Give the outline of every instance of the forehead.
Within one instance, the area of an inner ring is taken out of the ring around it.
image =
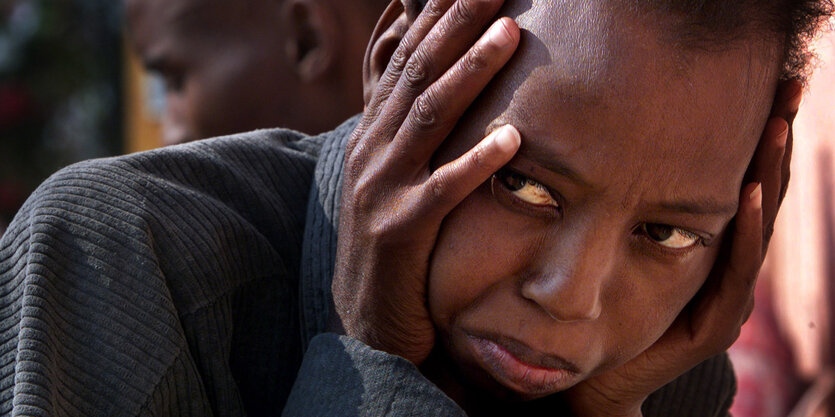
[[[246,21],[254,23],[250,17],[258,15],[255,8],[267,2],[249,0],[243,1],[197,0],[126,0],[126,15],[132,41],[139,47],[145,47],[170,39],[204,41],[210,37],[215,38],[219,31],[224,31]]]
[[[509,67],[498,79],[489,95],[485,129],[489,131],[502,124],[511,123],[520,128],[526,141],[522,143],[536,151],[557,149],[578,159],[595,160],[601,168],[615,162],[624,167],[632,167],[635,175],[676,166],[681,177],[691,179],[680,186],[690,186],[697,181],[725,181],[727,193],[737,190],[768,113],[776,81],[776,63],[763,48],[742,43],[718,51],[684,51],[663,42],[657,27],[648,19],[624,13],[608,1],[562,1],[512,2],[505,12],[517,21],[523,33],[521,46]]]

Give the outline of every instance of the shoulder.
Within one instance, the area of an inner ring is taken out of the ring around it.
[[[732,365],[726,353],[722,353],[703,362],[652,394],[645,402],[643,408],[643,416],[687,416],[700,417],[727,416],[736,391],[736,380]]]
[[[320,144],[317,140],[292,131],[275,129],[258,131],[118,157],[86,161],[64,168],[49,178],[30,196],[2,238],[0,262],[34,244],[43,249],[94,251],[110,258],[152,251],[173,267],[186,268],[173,254],[202,254],[212,260],[214,253],[226,253],[223,259],[229,258],[231,250],[244,252],[246,247],[259,250],[240,259],[284,258],[294,253],[274,253],[292,251],[301,239],[307,198]]]
[[[0,382],[4,386],[0,411],[11,410],[12,399],[33,398],[46,408],[62,402],[41,387],[58,387],[51,392],[75,391],[79,415],[133,414],[121,408],[150,403],[158,388],[173,390],[177,383],[189,384],[189,397],[196,405],[205,394],[213,398],[212,384],[202,385],[196,373],[215,376],[215,381],[233,381],[230,372],[247,373],[279,385],[296,371],[292,362],[299,354],[297,327],[288,317],[295,315],[297,270],[307,199],[320,145],[315,140],[294,132],[276,130],[255,132],[118,157],[88,161],[70,166],[49,177],[30,197],[0,241],[0,284],[5,290],[0,299],[4,329],[0,333]],[[291,363],[287,367],[272,357]]]

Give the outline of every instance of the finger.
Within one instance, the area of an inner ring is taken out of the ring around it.
[[[363,120],[354,131],[351,139],[346,147],[346,161],[352,161],[362,166],[366,165],[368,154],[378,149],[379,143],[373,139],[392,136],[401,123],[403,118],[381,117],[381,113],[399,80],[407,63],[416,49],[431,30],[444,15],[456,0],[430,0],[404,36],[393,53],[387,65],[386,70],[375,87],[375,92],[370,102],[364,111]],[[372,129],[376,130],[373,135],[366,134]]]
[[[394,161],[406,169],[425,169],[440,143],[447,137],[465,111],[479,95],[490,81],[511,58],[519,41],[519,28],[511,18],[502,18],[495,22],[475,45],[446,73],[416,99],[407,117],[396,136],[389,160]]]
[[[802,100],[802,84],[797,80],[788,80],[780,83],[772,109],[771,117],[779,117],[786,121],[789,127],[781,170],[782,174],[780,195],[778,201],[778,205],[781,203],[787,191],[790,177],[790,165],[793,146],[793,122],[799,110],[799,107]]]
[[[695,314],[694,336],[711,354],[725,349],[733,343],[738,336],[740,327],[750,313],[753,300],[754,288],[762,261],[760,254],[763,246],[762,223],[763,186],[754,182],[743,189],[731,239],[729,256],[724,264],[714,294],[705,294]]]
[[[780,83],[777,90],[771,112],[771,117],[779,117],[785,120],[791,125],[798,111],[802,96],[802,84],[797,80],[787,80]]]
[[[371,120],[376,119],[382,109],[383,105],[388,99],[392,91],[397,84],[406,65],[415,51],[423,40],[456,0],[430,0],[407,32],[403,39],[393,53],[385,72],[377,85],[375,94],[366,110],[366,116]]]
[[[771,236],[779,207],[783,184],[783,176],[782,167],[786,146],[788,126],[783,119],[776,117],[768,121],[757,149],[751,167],[751,174],[752,180],[761,183],[763,196],[762,203],[763,207],[764,235],[766,242]]]
[[[394,124],[385,122],[377,137],[383,139],[392,137],[408,114],[416,98],[422,93],[454,64],[473,44],[489,21],[497,12],[504,0],[457,0],[420,43],[415,51],[410,56],[389,98],[383,106],[382,114],[386,115],[384,119],[398,122]]]
[[[439,221],[499,169],[511,160],[521,144],[521,136],[517,129],[510,125],[504,125],[489,135],[472,149],[457,159],[442,166],[433,172],[420,191],[422,196],[419,200],[423,203],[420,209],[428,218],[434,221]]]

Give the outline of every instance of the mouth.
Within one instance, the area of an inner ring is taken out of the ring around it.
[[[536,351],[523,343],[514,339],[495,335],[482,335],[466,334],[469,349],[484,370],[500,383],[525,397],[536,398],[569,388],[574,384],[579,371],[575,365],[560,357]]]

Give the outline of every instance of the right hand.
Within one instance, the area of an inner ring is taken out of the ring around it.
[[[435,344],[435,329],[428,312],[426,290],[430,259],[442,221],[449,212],[513,157],[520,144],[519,133],[511,127],[500,128],[462,156],[434,170],[429,166],[433,155],[468,107],[513,54],[519,42],[519,29],[511,18],[500,18],[477,40],[483,29],[494,17],[504,0],[430,0],[400,43],[347,147],[336,265],[332,288],[335,313],[332,317],[332,325],[373,348],[401,356],[418,365],[426,359]]]

